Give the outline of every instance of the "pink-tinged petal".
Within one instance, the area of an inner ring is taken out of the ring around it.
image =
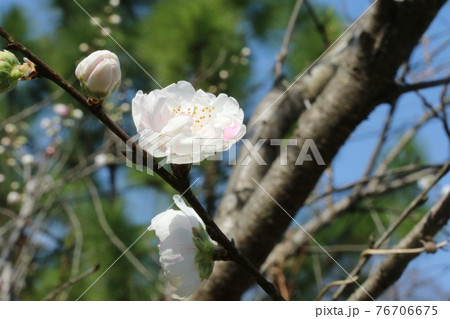
[[[235,99],[224,94],[220,94],[216,97],[201,90],[195,91],[191,84],[184,81],[172,84],[162,90],[156,90],[147,95],[142,96],[142,92],[138,92],[133,102],[133,107],[142,109],[133,113],[133,119],[139,132],[148,129],[172,138],[151,149],[158,154],[153,156],[166,156],[166,163],[184,164],[198,162],[216,153],[227,149],[245,134],[245,127],[243,123],[244,113]],[[202,140],[200,145],[207,146],[199,149],[197,139]],[[218,142],[214,140],[222,139]],[[138,103],[140,99],[144,100]]]
[[[104,50],[100,50],[91,54],[79,63],[75,71],[76,76],[80,80],[82,89],[88,94],[94,97],[101,98],[106,98],[119,86],[121,78],[120,64],[116,55],[110,51]]]
[[[242,126],[242,125],[237,123],[233,123],[233,124],[224,128],[223,138],[226,143],[230,138],[234,138],[240,130]]]

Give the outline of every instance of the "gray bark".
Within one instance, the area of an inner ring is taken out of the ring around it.
[[[300,209],[326,167],[318,165],[314,162],[306,162],[301,165],[294,165],[301,147],[307,138],[314,141],[327,165],[329,164],[352,132],[378,104],[391,100],[396,97],[394,78],[399,67],[409,56],[421,37],[446,0],[379,0],[372,8],[311,71],[308,76],[301,79],[277,101],[277,95],[283,91],[275,87],[258,106],[257,113],[263,115],[254,128],[248,127],[252,139],[265,138],[280,138],[295,121],[299,124],[294,134],[300,147],[290,147],[287,166],[281,165],[276,152],[270,149],[270,145],[265,145],[263,153],[269,165],[262,167],[252,163],[247,166],[236,167],[217,213],[217,222],[226,235],[234,239],[237,247],[259,268],[291,222],[291,218],[267,195],[266,190],[292,217]],[[237,264],[229,262],[218,262],[208,285],[198,291],[191,299],[206,300],[236,300],[253,283]],[[312,107],[304,111],[303,102],[306,98],[312,102]],[[253,182],[252,178],[259,182],[263,189]]]

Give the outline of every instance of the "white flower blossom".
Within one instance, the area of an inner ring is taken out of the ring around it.
[[[180,210],[170,209],[154,217],[148,230],[154,230],[160,241],[159,247],[160,257],[160,262],[163,268],[164,273],[174,290],[172,297],[178,299],[183,299],[189,296],[197,289],[205,285],[213,269],[213,258],[215,247],[206,232],[204,224],[192,208],[188,207],[179,195],[174,195],[174,201]]]
[[[18,192],[14,191],[10,191],[12,192],[9,192],[6,199],[7,203],[11,204],[15,204],[21,201],[21,196]]]
[[[167,157],[167,163],[183,164],[196,163],[218,152],[226,151],[246,134],[246,128],[243,124],[244,113],[235,99],[224,94],[215,95],[199,90],[195,91],[191,84],[185,81],[181,81],[176,84],[172,84],[162,90],[155,90],[146,95],[140,90],[132,101],[132,116],[140,137],[139,144],[154,157]]]
[[[79,63],[75,71],[75,73],[80,82],[82,89],[89,95],[95,98],[102,99],[106,98],[114,91],[118,88],[121,80],[121,73],[119,59],[115,54],[107,50],[99,50],[91,54]]]

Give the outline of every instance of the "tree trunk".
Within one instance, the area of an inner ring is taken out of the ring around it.
[[[372,8],[355,24],[308,74],[300,79],[279,99],[284,90],[275,87],[257,108],[257,114],[252,119],[260,118],[255,124],[251,121],[248,128],[253,142],[260,138],[281,138],[292,123],[299,122],[294,136],[298,141],[298,147],[290,147],[288,153],[288,165],[281,165],[279,156],[270,144],[266,143],[261,149],[268,166],[259,166],[253,159],[248,166],[236,166],[226,192],[217,212],[217,222],[229,238],[233,238],[238,248],[259,268],[291,222],[292,218],[302,206],[309,193],[313,190],[319,178],[352,132],[379,104],[396,98],[397,86],[393,80],[400,65],[407,60],[419,40],[446,0],[378,0]],[[236,300],[253,282],[235,263],[218,261],[208,285],[196,292],[190,299],[205,300]],[[294,164],[306,139],[312,139],[327,165],[319,165],[314,161],[304,162],[302,166]],[[303,102],[307,98],[313,106],[304,111]]]

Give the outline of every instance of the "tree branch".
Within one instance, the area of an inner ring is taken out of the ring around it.
[[[380,265],[375,272],[371,274],[369,278],[363,283],[362,288],[359,288],[347,299],[352,301],[363,300],[368,300],[365,290],[372,296],[376,298],[399,278],[410,261],[420,254],[420,252],[408,254],[397,254],[389,255]],[[423,246],[422,240],[428,241],[436,235],[438,231],[444,227],[450,218],[450,193],[441,198],[421,220],[409,233],[394,249],[412,249]]]
[[[410,214],[413,210],[422,205],[423,205],[427,198],[427,194],[432,187],[450,170],[450,163],[447,163],[441,170],[430,185],[421,192],[408,206],[380,237],[375,243],[372,248],[376,249],[380,248],[383,243],[387,240],[398,227]],[[359,274],[362,268],[367,262],[371,256],[366,255],[362,255],[356,267],[351,271],[350,276],[354,276]],[[333,300],[337,299],[344,290],[346,286],[341,286],[336,292],[333,296]]]
[[[450,76],[448,77],[436,80],[420,82],[419,83],[403,85],[399,87],[398,92],[399,90],[399,94],[402,94],[410,92],[434,87],[442,85],[449,84],[450,82]]]
[[[312,139],[328,165],[355,128],[380,103],[390,99],[393,87],[395,87],[394,78],[401,63],[407,59],[420,38],[446,0],[420,0],[397,2],[389,0],[379,0],[366,15],[355,24],[353,31],[341,39],[337,46],[340,58],[335,60],[335,71],[314,101],[311,108],[301,113],[298,123],[298,128],[294,136],[297,140],[299,147],[294,147],[288,152],[287,165],[281,165],[279,156],[269,168],[260,182],[261,188],[251,187],[251,195],[243,204],[242,210],[234,210],[217,220],[230,237],[234,238],[237,246],[256,266],[261,265],[267,255],[278,241],[292,220],[283,210],[293,215],[298,211],[322,174],[325,168],[313,162],[306,162],[301,165],[295,165],[300,149],[307,139]],[[238,299],[242,293],[251,283],[240,269],[231,264],[221,263],[216,266],[209,283],[195,294],[194,298],[220,300]],[[299,94],[289,96],[300,104],[305,97]],[[276,110],[283,110],[283,104],[278,104]],[[267,193],[271,194],[275,201],[268,197]],[[244,182],[251,183],[251,177]],[[224,202],[230,198],[224,197]]]
[[[70,288],[75,284],[80,281],[97,271],[100,267],[100,264],[97,264],[81,274],[72,278],[68,281],[59,287],[57,288],[42,299],[43,301],[47,301],[52,300],[59,294]]]
[[[415,172],[398,180],[398,178],[386,183],[381,183],[375,186],[367,187],[361,190],[358,197],[354,196],[347,196],[336,203],[330,208],[325,209],[322,213],[306,223],[304,226],[305,232],[301,229],[296,229],[288,233],[285,240],[275,246],[260,269],[262,273],[267,273],[271,268],[281,266],[283,261],[298,254],[310,240],[308,235],[313,235],[337,218],[347,213],[352,211],[352,209],[362,198],[367,199],[378,195],[385,194],[389,192],[406,186],[416,182],[420,178],[428,175],[432,173],[431,171],[425,171],[421,172]],[[324,249],[328,251],[325,246]]]
[[[300,11],[303,4],[304,0],[297,0],[294,7],[289,20],[287,28],[283,39],[282,46],[276,58],[274,71],[275,75],[275,82],[277,83],[282,77],[282,66],[288,52],[288,48],[297,19]]]
[[[225,235],[202,206],[191,190],[186,188],[186,183],[182,180],[178,179],[162,167],[159,166],[157,161],[144,150],[133,140],[132,145],[133,155],[138,153],[143,155],[143,163],[148,163],[147,158],[153,163],[151,169],[166,182],[183,196],[204,222],[212,239],[219,243],[223,247],[228,250],[232,260],[238,264],[275,300],[284,300],[272,284],[265,279],[252,264],[236,247]],[[7,32],[2,28],[0,28],[0,36],[7,40],[6,48],[10,50],[20,52],[36,65],[38,76],[44,77],[50,80],[66,91],[70,95],[84,107],[100,120],[109,129],[126,144],[133,139],[121,128],[102,110],[102,103],[93,105],[79,92],[25,46],[16,40]],[[4,258],[2,253],[0,264]]]

